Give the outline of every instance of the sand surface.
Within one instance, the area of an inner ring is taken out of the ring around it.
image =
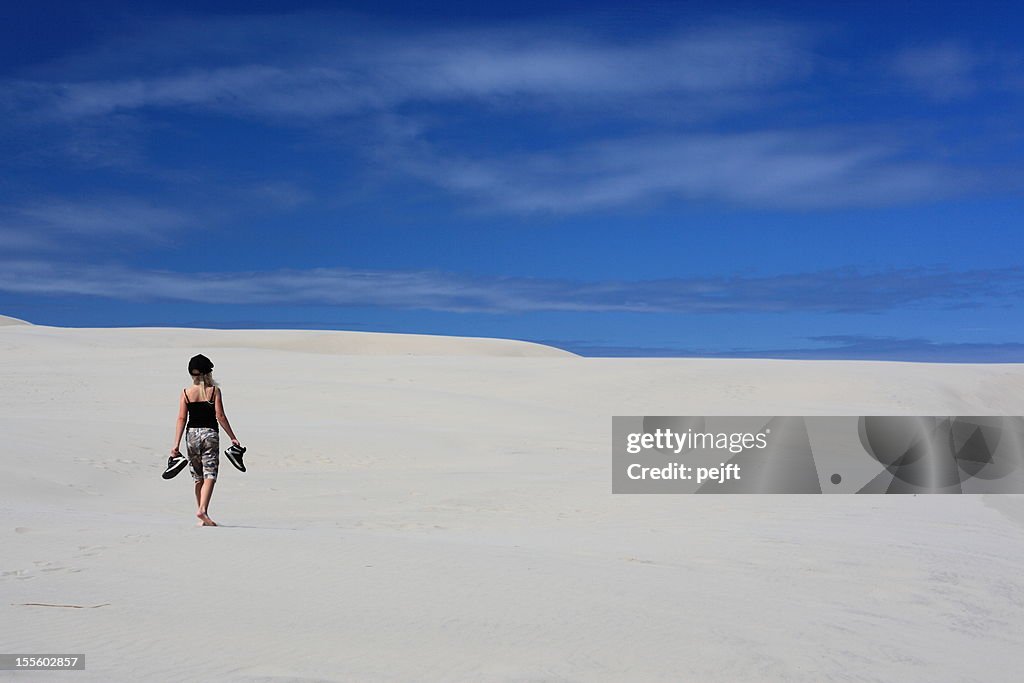
[[[0,434],[2,438],[0,593],[0,652],[86,653],[84,673],[0,673],[0,680],[151,681],[986,681],[1020,681],[1024,652],[1024,497],[1012,496],[612,496],[609,439],[612,415],[1024,414],[1024,365],[967,365],[802,361],[581,358],[555,349],[516,341],[332,332],[162,329],[65,329],[12,323],[0,319]],[[189,356],[201,352],[213,358],[230,422],[248,450],[248,473],[236,472],[224,458],[210,511],[220,528],[196,528],[191,477],[162,480]]]

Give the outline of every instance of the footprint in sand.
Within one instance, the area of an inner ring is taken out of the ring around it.
[[[29,571],[25,570],[7,570],[3,571],[0,575],[4,579],[12,578],[19,579],[30,579],[34,578]]]
[[[662,562],[648,559],[633,557],[625,557],[623,561],[654,567],[669,568],[673,565]]]
[[[37,567],[39,571],[48,573],[55,572],[77,573],[82,570],[76,568],[68,567],[60,565],[55,565],[51,562],[47,561],[35,561],[34,563]]]

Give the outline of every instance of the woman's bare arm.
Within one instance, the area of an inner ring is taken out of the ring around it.
[[[187,410],[184,392],[179,397],[179,412],[176,424],[176,436],[171,451],[172,455],[178,452],[182,436],[185,429],[187,418]]]
[[[238,440],[232,430],[224,409],[222,397],[222,391],[218,388],[215,395],[215,407],[216,417],[218,421],[228,434],[232,442],[237,442]]]

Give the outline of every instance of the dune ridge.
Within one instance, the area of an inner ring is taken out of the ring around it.
[[[27,321],[12,317],[3,315],[0,315],[0,326],[27,325],[32,325],[28,322]]]
[[[330,330],[224,329],[158,327],[70,328],[36,325],[0,315],[0,325],[27,326],[25,334],[42,343],[59,343],[62,339],[73,344],[88,336],[90,342],[111,348],[136,348],[153,345],[169,348],[240,348],[336,355],[443,355],[452,356],[577,357],[573,353],[552,346],[520,340],[482,337]]]

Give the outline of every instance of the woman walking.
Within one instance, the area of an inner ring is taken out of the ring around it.
[[[192,386],[184,389],[179,401],[179,411],[176,427],[176,436],[171,455],[180,458],[179,444],[187,423],[186,441],[189,465],[195,485],[195,494],[198,510],[199,526],[217,526],[207,513],[219,470],[219,436],[218,421],[223,427],[233,443],[233,453],[240,445],[233,432],[224,410],[222,393],[212,377],[213,363],[206,356],[199,354],[190,359],[188,369],[192,379]],[[244,471],[240,455],[235,455],[239,462],[235,465]]]

